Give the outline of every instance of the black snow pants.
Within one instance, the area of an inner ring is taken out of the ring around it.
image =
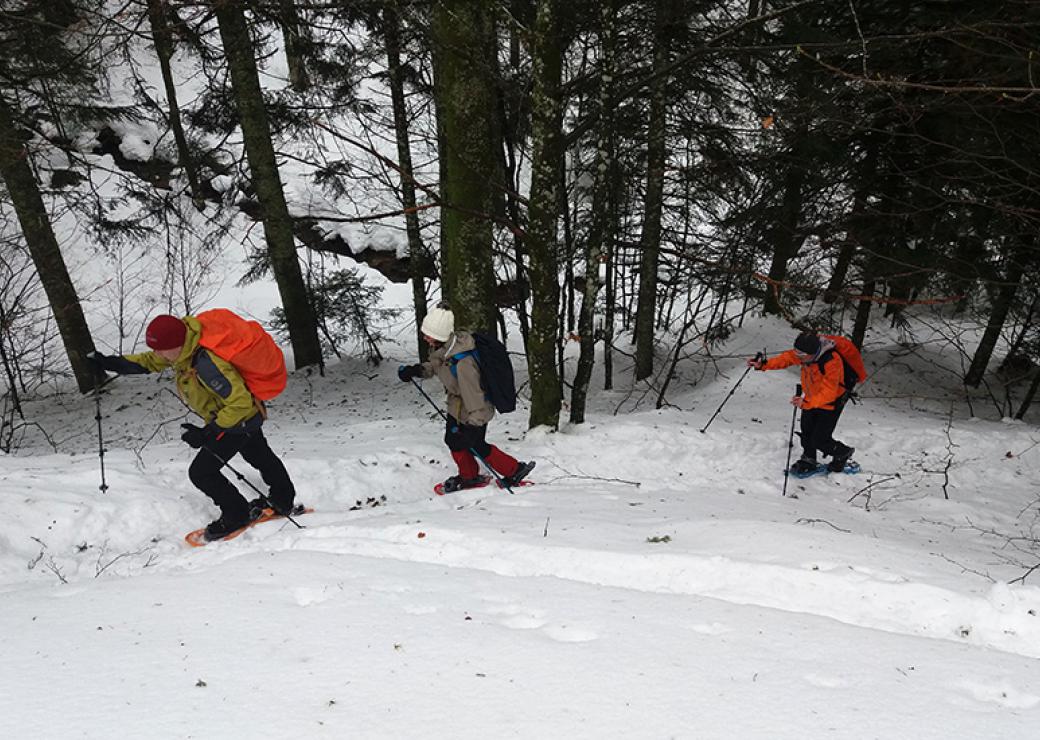
[[[801,434],[801,441],[804,459],[815,460],[818,451],[825,456],[832,456],[839,458],[847,456],[850,448],[841,442],[833,438],[833,433],[845,405],[845,401],[838,401],[834,410],[822,409],[810,409],[802,411],[800,424]]]
[[[295,497],[295,489],[284,464],[270,448],[262,429],[249,433],[226,433],[219,439],[208,443],[208,449],[200,449],[191,464],[188,472],[191,482],[216,504],[224,515],[233,520],[239,520],[248,516],[248,503],[236,487],[221,471],[223,464],[218,458],[228,462],[237,454],[258,471],[269,490],[268,499],[278,509],[287,510],[292,507]]]

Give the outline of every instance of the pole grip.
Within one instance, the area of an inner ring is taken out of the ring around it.
[[[797,396],[801,396],[803,391],[802,386],[801,384],[797,384],[796,387],[796,394]]]

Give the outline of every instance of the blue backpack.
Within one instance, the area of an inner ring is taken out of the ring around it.
[[[476,361],[480,371],[481,384],[487,398],[499,413],[509,413],[516,409],[516,392],[513,368],[505,345],[494,336],[479,332],[473,332],[475,349],[451,355],[450,369],[453,376],[457,377],[457,363],[466,356],[472,356]]]

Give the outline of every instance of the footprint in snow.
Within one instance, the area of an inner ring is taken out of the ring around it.
[[[325,585],[313,587],[297,587],[290,590],[293,598],[299,606],[304,607],[310,606],[324,602],[335,597],[342,589],[338,586],[332,586]]]
[[[538,614],[528,613],[518,613],[507,617],[499,622],[504,626],[513,629],[537,629],[543,626],[548,622]]]
[[[499,604],[494,604],[487,607],[486,611],[493,615],[505,615],[499,622],[503,626],[514,629],[536,629],[544,626],[547,622],[544,611],[523,606],[516,603],[504,602]]]
[[[844,688],[848,686],[848,682],[844,679],[838,677],[814,673],[810,673],[803,676],[808,684],[821,688]]]
[[[1005,684],[1001,685],[983,684],[970,681],[961,681],[958,687],[980,702],[990,703],[1012,709],[1030,709],[1040,704],[1040,697],[1014,688]]]

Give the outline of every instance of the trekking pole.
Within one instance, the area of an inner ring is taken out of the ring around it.
[[[471,446],[468,451],[475,456],[493,476],[497,481],[500,488],[504,488],[511,494],[515,494],[512,488],[498,472],[474,449]],[[448,417],[444,411],[439,407],[416,380],[412,377],[411,382],[427,400],[441,416],[448,423]]]
[[[789,477],[791,452],[793,448],[793,440],[795,423],[799,407],[795,406],[793,411],[791,429],[789,437],[789,441],[787,457],[787,463],[785,467],[785,475],[782,496],[786,497],[786,491]],[[796,396],[802,396],[802,388],[801,384],[796,384]]]
[[[96,412],[95,419],[97,423],[98,433],[98,444],[101,479],[99,489],[102,493],[106,492],[109,487],[106,482],[104,462],[104,456],[105,452],[103,438],[102,420],[100,400],[100,386],[96,371],[94,374],[94,391]]]
[[[743,374],[730,391],[722,403],[706,424],[699,432],[704,433],[718,415],[729,400],[746,377],[753,366],[749,365]],[[764,356],[764,352],[760,352],[755,354],[754,361],[760,361]]]
[[[241,481],[245,483],[256,492],[259,496],[270,508],[274,509],[268,497],[264,494],[243,475],[213,450],[204,444],[201,448],[207,451],[222,464],[222,466],[228,468]],[[300,529],[305,528],[305,526],[298,523],[292,516],[290,511],[283,516]]]

